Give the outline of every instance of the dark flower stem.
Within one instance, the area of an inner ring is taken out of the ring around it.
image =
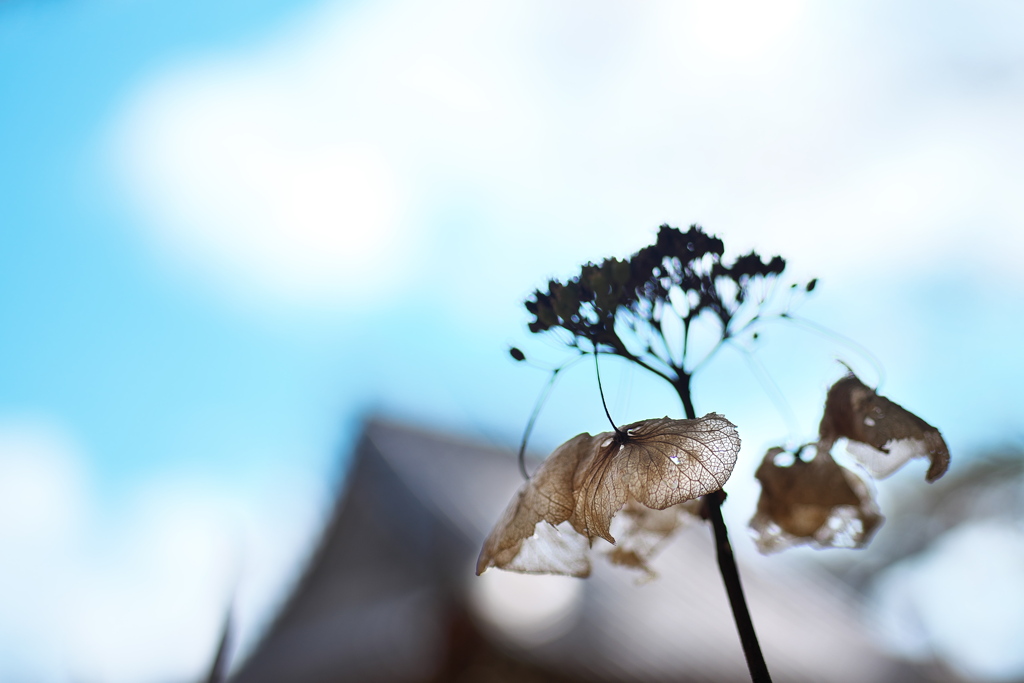
[[[721,511],[721,505],[725,498],[725,492],[720,490],[704,497],[704,513],[711,522],[715,536],[718,565],[726,590],[748,667],[753,683],[771,683],[771,678],[763,656],[747,605],[733,551],[728,536],[728,532]],[[697,419],[689,390],[689,376],[684,376],[686,380],[675,385],[683,404],[688,419]]]
[[[724,582],[752,681],[756,683],[770,683],[771,678],[762,654],[754,627],[749,613],[738,571],[721,510],[721,504],[725,497],[724,491],[718,491],[705,497],[705,509],[714,530],[719,568]]]

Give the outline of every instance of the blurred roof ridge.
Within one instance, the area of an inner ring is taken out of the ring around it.
[[[745,680],[746,669],[715,561],[713,540],[702,524],[674,535],[654,563],[663,577],[638,587],[635,573],[595,559],[594,576],[582,583],[581,602],[571,628],[557,639],[538,645],[524,644],[476,614],[473,594],[483,581],[510,578],[505,572],[475,578],[472,568],[481,543],[521,482],[513,451],[457,435],[376,416],[365,421],[351,469],[321,543],[295,591],[235,679],[239,683],[285,680],[318,683],[338,680],[427,682],[431,675],[463,647],[477,660],[528,667],[537,681],[574,680]],[[791,563],[741,562],[747,595],[772,672],[781,680],[859,682],[895,680],[891,664],[866,637],[847,591],[821,571]],[[462,630],[448,631],[454,618]]]

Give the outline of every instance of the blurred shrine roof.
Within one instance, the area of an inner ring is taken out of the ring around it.
[[[718,569],[710,531],[698,523],[677,533],[653,562],[660,577],[640,585],[638,573],[596,560],[592,578],[522,577],[493,569],[478,578],[473,569],[482,541],[521,482],[514,452],[390,422],[374,420],[367,422],[339,501],[307,570],[260,641],[232,678],[237,683],[358,681],[363,682],[514,681],[746,681],[749,676]],[[859,609],[848,585],[809,563],[764,561],[744,562],[742,552],[738,558],[750,608],[770,670],[777,681],[912,681],[914,672],[882,655],[869,640],[859,620]],[[529,633],[531,608],[550,617],[544,632]],[[488,600],[488,590],[506,600]]]

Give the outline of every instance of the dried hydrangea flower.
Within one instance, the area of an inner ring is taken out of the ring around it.
[[[820,450],[829,451],[836,440],[843,437],[849,440],[848,451],[876,478],[884,478],[914,457],[926,457],[931,461],[926,475],[927,481],[934,482],[948,470],[950,458],[948,449],[938,429],[863,384],[852,372],[833,384],[828,392],[819,431]]]
[[[765,554],[777,552],[796,545],[809,544],[819,548],[834,547],[861,547],[868,542],[883,520],[878,507],[864,481],[851,471],[838,465],[827,451],[821,449],[811,461],[804,461],[797,456],[790,466],[779,466],[775,458],[786,451],[774,447],[767,452],[755,475],[762,487],[756,514],[749,523],[758,549]]]
[[[617,542],[611,531],[613,517],[626,507],[627,514],[615,528],[623,537],[617,559],[621,563],[645,567],[646,557],[674,527],[667,528],[668,515],[645,518],[629,512],[637,505],[660,511],[720,489],[730,477],[741,445],[734,425],[715,412],[694,420],[653,419],[641,421],[616,430],[595,435],[580,434],[560,446],[519,490],[484,543],[477,565],[478,575],[491,566],[529,573],[552,573],[586,577],[590,570],[589,551],[592,539],[601,538],[613,544]]]

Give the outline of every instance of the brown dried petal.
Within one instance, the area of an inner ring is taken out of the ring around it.
[[[689,522],[701,519],[701,501],[697,499],[671,506],[663,510],[654,510],[631,500],[613,518],[611,528],[618,541],[606,555],[612,563],[639,569],[645,572],[648,578],[654,578],[657,574],[648,566],[648,561],[675,531]]]
[[[485,543],[478,561],[477,574],[492,566],[528,572],[563,573],[584,577],[589,571],[589,559],[572,555],[580,546],[566,537],[569,531],[564,522],[587,541],[599,537],[615,544],[610,528],[612,518],[629,500],[658,511],[720,489],[731,474],[739,449],[739,439],[734,425],[719,415],[713,413],[696,420],[655,419],[638,422],[620,429],[618,433],[580,434],[559,447],[518,491]],[[548,555],[537,550],[538,559],[524,560],[523,550],[534,541],[552,536],[541,522],[557,528],[556,543]],[[644,541],[636,544],[637,557],[655,546]],[[649,533],[648,525],[634,525],[633,529]]]
[[[819,451],[828,452],[837,439],[844,437],[850,440],[849,450],[877,479],[887,476],[913,457],[927,457],[931,462],[925,478],[931,483],[947,472],[950,458],[948,449],[938,429],[863,384],[854,374],[850,373],[832,386],[827,395],[824,413],[819,429],[820,436]]]
[[[864,482],[852,472],[838,465],[826,451],[820,451],[812,461],[795,460],[790,467],[776,465],[775,458],[783,449],[772,448],[765,456],[755,475],[763,487],[755,515],[750,524],[758,549],[766,554],[804,543],[822,547],[860,547],[866,544],[884,519]]]
[[[584,577],[590,574],[590,562],[586,555],[590,543],[570,528],[564,531],[556,528],[568,519],[575,505],[572,483],[574,474],[584,456],[592,437],[584,432],[559,446],[527,482],[521,486],[485,542],[478,560],[477,575],[492,566],[529,573],[553,573]],[[538,540],[543,540],[533,552],[522,553],[525,542],[536,535]],[[579,548],[578,541],[583,541],[585,547]],[[528,559],[518,557],[522,554],[529,555]]]
[[[569,521],[578,532],[591,538],[600,537],[615,544],[610,531],[611,518],[630,499],[658,510],[720,490],[731,474],[740,448],[740,441],[734,425],[722,416],[712,413],[695,420],[673,420],[669,418],[642,421],[622,428],[620,434],[603,433],[591,438],[591,456],[583,461],[574,478],[575,507]]]

